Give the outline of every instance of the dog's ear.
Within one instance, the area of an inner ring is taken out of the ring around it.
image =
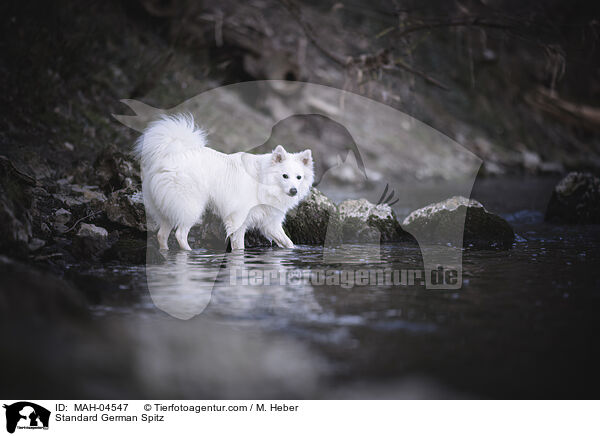
[[[287,153],[286,152],[282,145],[277,145],[277,146],[272,153],[272,160],[275,164],[276,163],[282,162],[285,158]]]
[[[312,153],[310,149],[308,149],[298,154],[301,161],[305,166],[310,166],[308,165],[312,164]]]

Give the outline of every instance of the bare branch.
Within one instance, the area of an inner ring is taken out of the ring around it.
[[[407,27],[399,27],[394,30],[401,32],[397,36],[401,38],[411,33],[426,30],[430,30],[435,28],[452,27],[479,27],[503,29],[511,29],[516,27],[515,25],[511,25],[504,23],[490,21],[477,17],[469,17],[467,18],[454,20],[425,23],[415,25]],[[389,33],[387,28],[385,33]]]
[[[286,8],[302,28],[306,36],[314,46],[326,56],[337,64],[345,67],[348,63],[350,58],[345,58],[333,52],[321,45],[317,38],[315,36],[311,25],[302,16],[301,12],[296,4],[290,0],[279,0]]]
[[[339,65],[345,67],[353,65],[361,65],[365,67],[369,70],[378,69],[391,72],[397,71],[400,68],[420,77],[428,83],[436,86],[444,90],[450,90],[447,86],[441,83],[437,80],[405,63],[403,60],[396,60],[393,64],[389,64],[388,55],[386,51],[373,55],[365,55],[357,57],[353,57],[349,56],[345,57],[337,54],[322,46],[314,33],[310,24],[303,18],[297,5],[291,0],[280,0],[280,1],[301,26],[304,32],[313,45],[326,56]]]
[[[395,60],[394,65],[386,66],[381,67],[390,72],[397,72],[399,68],[405,70],[421,78],[426,82],[433,85],[438,87],[446,91],[450,91],[450,88],[432,77],[421,71],[415,69],[401,60]]]

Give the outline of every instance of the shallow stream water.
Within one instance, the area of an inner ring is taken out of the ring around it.
[[[147,391],[194,397],[262,396],[325,398],[439,398],[473,397],[496,398],[594,397],[598,383],[596,330],[600,305],[600,226],[569,227],[543,223],[543,213],[555,179],[489,180],[476,185],[472,196],[509,221],[518,235],[512,250],[463,250],[462,288],[454,290],[427,290],[423,284],[357,284],[302,281],[302,275],[333,269],[339,273],[349,269],[418,269],[423,267],[419,246],[381,245],[376,263],[360,246],[344,247],[355,256],[351,264],[324,263],[322,247],[298,246],[294,249],[249,249],[242,253],[224,254],[201,250],[168,253],[167,264],[130,268],[116,265],[105,271],[108,280],[119,285],[119,290],[92,307],[96,319],[124,322],[129,330],[143,324],[144,338],[135,337],[130,344],[141,362],[137,370],[150,374],[166,383]],[[258,271],[273,274],[267,286]],[[195,379],[184,387],[178,386],[182,377]],[[400,201],[399,210],[410,207]]]

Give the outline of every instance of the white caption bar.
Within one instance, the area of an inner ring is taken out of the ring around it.
[[[59,401],[37,400],[4,400],[0,421],[4,427],[0,432],[8,431],[20,436],[31,434],[40,435],[33,430],[43,430],[43,435],[75,435],[138,434],[163,436],[168,432],[173,434],[232,433],[248,435],[276,435],[339,434],[350,435],[381,434],[430,435],[529,435],[535,434],[554,435],[576,434],[580,435],[600,435],[600,423],[597,419],[600,401],[368,401],[271,401],[267,400],[245,401],[164,401],[160,400],[140,401]]]

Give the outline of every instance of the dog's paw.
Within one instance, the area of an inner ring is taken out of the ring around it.
[[[292,249],[295,248],[294,243],[289,239],[285,240],[284,239],[283,244],[284,248]]]
[[[295,247],[292,241],[288,239],[287,240],[283,239],[279,239],[274,241],[279,248],[289,248],[287,249],[295,248]]]

